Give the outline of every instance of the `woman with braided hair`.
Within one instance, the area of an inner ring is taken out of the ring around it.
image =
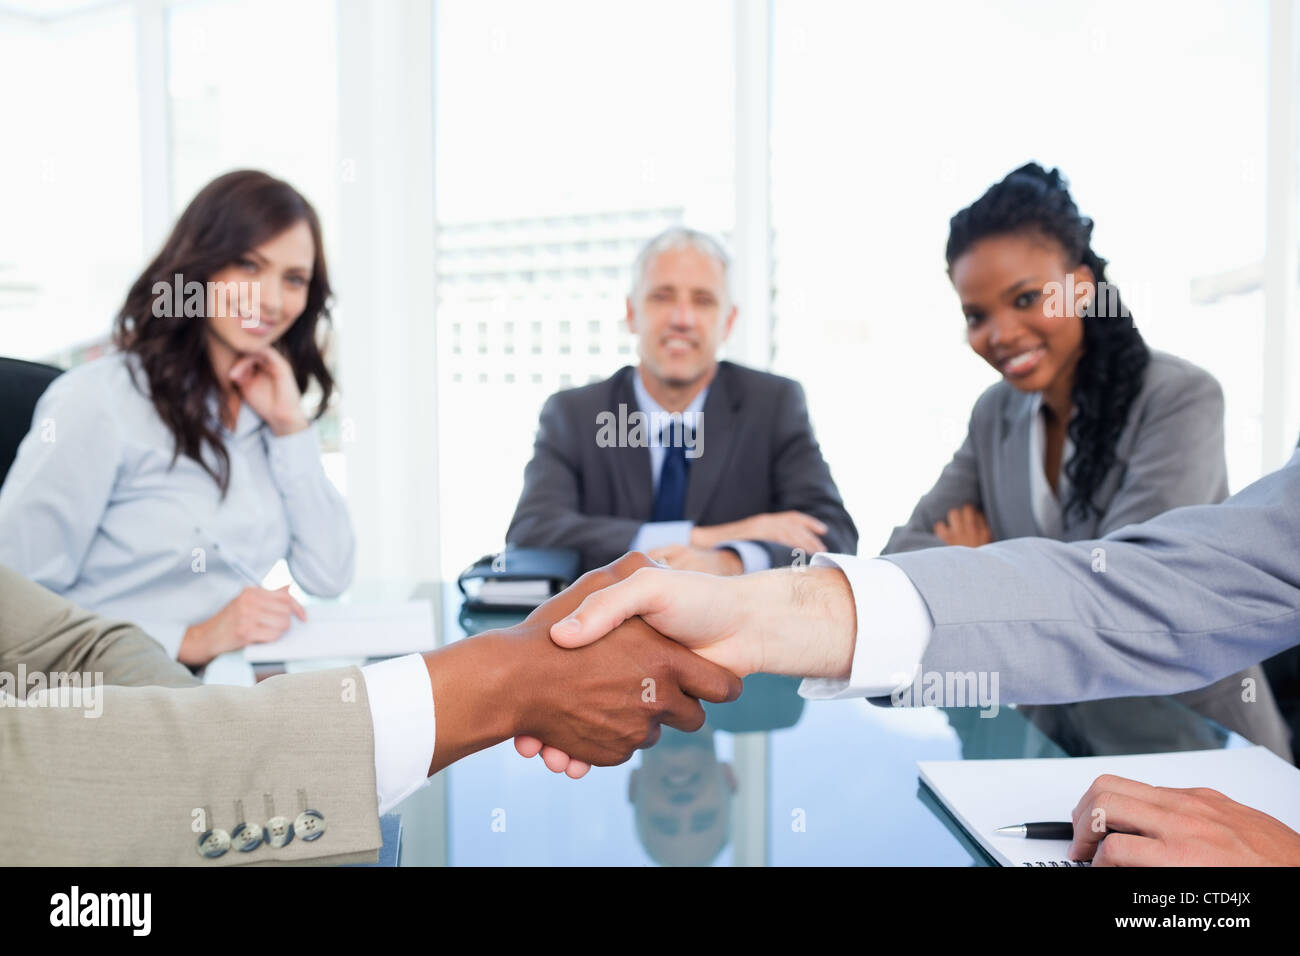
[[[966,439],[904,526],[894,529],[884,554],[945,545],[974,547],[1007,538],[1034,536],[1070,541],[1094,539],[1179,506],[1216,503],[1227,497],[1222,391],[1211,374],[1177,357],[1148,349],[1091,243],[1093,220],[1080,214],[1061,172],[1030,163],[1012,172],[951,219],[946,252],[948,274],[962,305],[970,347],[1003,376],[975,402]],[[1033,720],[1074,753],[1215,746],[1218,741],[1194,738],[1203,725],[1179,719],[1184,710],[1164,697],[1033,708]],[[1290,759],[1289,734],[1259,666],[1178,698],[1180,702]],[[1106,574],[1103,551],[1094,570]]]

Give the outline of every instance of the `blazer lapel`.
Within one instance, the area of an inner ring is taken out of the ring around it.
[[[688,482],[685,512],[686,519],[699,522],[721,483],[737,438],[736,433],[743,396],[739,392],[730,376],[728,364],[721,362],[704,405],[700,426],[702,433],[696,439],[702,443],[700,457],[689,459]]]
[[[1016,391],[1005,407],[1002,419],[1002,452],[998,460],[1004,463],[1004,470],[998,477],[993,492],[999,503],[998,511],[1003,520],[1002,537],[1008,538],[1041,535],[1033,516],[1032,495],[1029,472],[1030,464],[1030,430],[1034,424],[1033,416],[1036,406],[1034,396]]]

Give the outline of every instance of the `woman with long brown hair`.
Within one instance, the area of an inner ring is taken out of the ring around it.
[[[296,582],[312,595],[336,595],[351,583],[355,541],[345,503],[324,473],[315,421],[325,412],[334,387],[320,344],[329,322],[330,290],[317,212],[293,187],[262,172],[246,170],[224,174],[202,189],[182,214],[160,252],[135,281],[115,321],[115,352],[66,372],[43,395],[0,496],[0,561],[91,611],[139,623],[182,662],[197,666],[226,651],[279,637],[304,611],[285,589],[265,590],[258,584],[278,560],[285,559]],[[312,417],[303,411],[303,394],[316,393]]]

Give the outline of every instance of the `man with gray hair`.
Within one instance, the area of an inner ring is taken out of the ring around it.
[[[720,241],[695,230],[674,226],[649,241],[637,257],[626,307],[626,326],[638,338],[639,365],[624,367],[607,380],[553,394],[543,407],[532,460],[526,467],[524,488],[506,537],[516,547],[567,547],[581,550],[584,569],[601,565],[629,550],[640,550],[675,568],[730,574],[804,563],[817,550],[856,553],[857,535],[814,436],[801,386],[795,381],[717,359],[739,313],[731,289],[731,261]]]

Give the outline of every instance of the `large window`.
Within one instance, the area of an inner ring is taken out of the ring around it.
[[[0,232],[0,309],[4,354],[71,364],[97,354],[107,340],[113,313],[154,248],[146,248],[143,218],[146,191],[168,195],[170,216],[177,214],[205,182],[232,168],[256,166],[292,181],[321,212],[328,250],[337,209],[337,91],[333,4],[299,0],[189,0],[156,8],[133,3],[42,5],[0,3],[0,82],[4,88],[3,122],[8,149],[0,150],[4,227]],[[163,100],[168,136],[152,145],[167,157],[161,181],[141,182],[141,97]],[[139,87],[136,64],[149,61],[166,62],[169,90]],[[157,15],[166,20],[165,43],[137,50],[139,20]]]
[[[65,18],[40,19],[16,13],[0,13],[0,87],[5,91],[0,113],[5,148],[0,149],[0,331],[0,355],[67,363],[89,346],[103,345],[141,255],[141,183],[133,19],[129,6],[117,5]]]
[[[438,224],[438,327],[443,568],[449,573],[502,544],[532,448],[538,412],[549,392],[606,377],[635,359],[635,343],[623,323],[630,265],[641,243],[670,224],[682,222],[724,234],[733,224],[733,59],[732,4],[723,0],[615,4],[591,1],[548,3],[443,0],[436,29],[436,197]]]
[[[203,185],[219,174],[238,168],[256,167],[290,182],[311,201],[321,215],[327,252],[335,232],[337,189],[341,174],[337,159],[337,74],[334,5],[306,0],[222,0],[176,4],[168,15],[168,67],[172,209],[177,215]]]
[[[1005,173],[1031,159],[1063,169],[1082,211],[1095,219],[1094,248],[1111,262],[1111,274],[1151,346],[1181,355],[1216,374],[1227,395],[1227,451],[1234,490],[1258,476],[1262,295],[1204,295],[1202,280],[1261,259],[1265,230],[1267,3],[1203,2],[1169,6],[1105,2],[1065,5],[1009,0],[994,4],[929,4],[776,3],[774,32],[773,213],[776,236],[775,369],[804,380],[823,446],[860,531],[862,552],[876,553],[960,444],[975,397],[999,376],[965,345],[965,326],[942,261],[949,217]]]
[[[257,166],[295,183],[319,209],[338,294],[338,358],[362,356],[340,379],[367,454],[400,441],[427,442],[439,464],[384,469],[439,477],[441,506],[417,507],[410,489],[353,468],[357,498],[388,497],[392,509],[442,515],[440,526],[369,533],[438,552],[445,575],[502,544],[546,396],[606,376],[638,358],[622,317],[631,261],[644,239],[676,222],[712,231],[749,250],[766,248],[765,217],[737,204],[738,186],[771,181],[772,325],[739,348],[760,365],[771,340],[774,370],[802,380],[818,435],[868,552],[877,551],[959,445],[974,398],[998,376],[970,351],[942,258],[949,216],[1029,158],[1062,168],[1096,227],[1094,241],[1150,344],[1208,368],[1224,385],[1230,484],[1236,490],[1260,474],[1264,389],[1283,390],[1262,374],[1266,296],[1262,287],[1270,161],[1289,154],[1269,142],[1269,0],[1192,0],[1177,7],[1098,0],[1066,6],[1023,1],[888,5],[822,0],[439,1],[434,7],[341,0],[0,1],[0,77],[7,150],[0,150],[0,353],[72,364],[102,349],[125,290],[181,208],[211,177],[236,167]],[[738,147],[760,129],[770,72],[770,150]],[[394,374],[394,354],[418,354],[420,375]],[[331,419],[326,426],[332,473],[343,476]],[[742,327],[768,319],[741,295]],[[411,407],[433,413],[439,426],[412,427]],[[409,277],[437,272],[437,296]],[[438,342],[411,343],[435,323]],[[400,258],[418,248],[418,269]],[[386,298],[406,281],[415,292]]]
[[[320,217],[327,262],[338,242],[338,185],[342,174],[336,157],[338,137],[334,4],[302,0],[192,0],[171,7],[167,24],[168,101],[171,185],[170,204],[176,217],[207,182],[219,175],[239,168],[258,168],[291,183],[314,205]],[[326,468],[335,484],[346,491],[346,461],[339,447],[338,416],[332,415],[321,424]],[[364,303],[354,303],[352,312],[365,319]],[[347,303],[340,303],[340,326],[348,314]]]

